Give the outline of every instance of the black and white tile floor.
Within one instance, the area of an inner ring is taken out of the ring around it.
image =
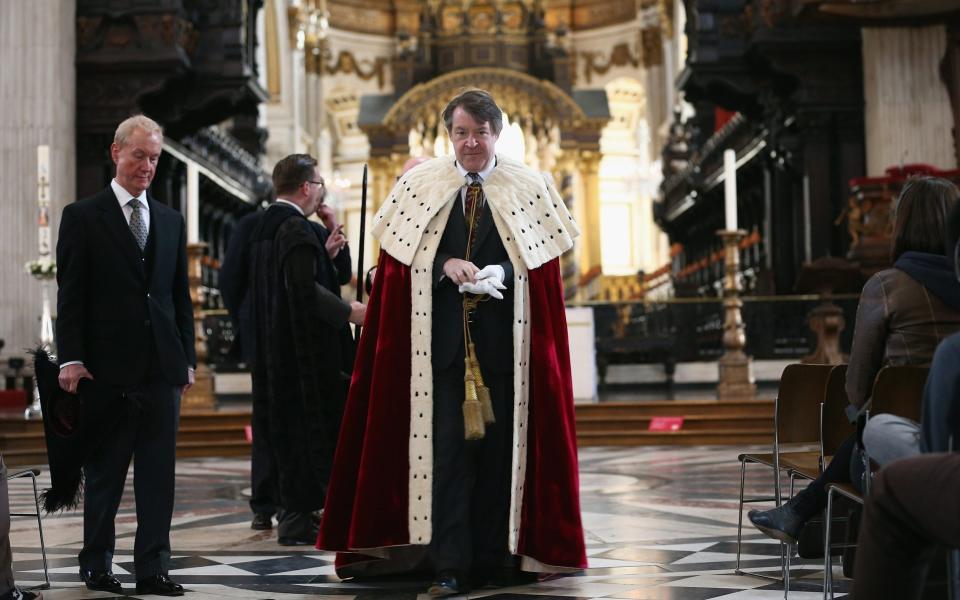
[[[509,600],[554,598],[568,600],[603,598],[613,600],[772,600],[784,597],[781,584],[754,577],[734,575],[739,474],[738,448],[702,447],[694,448],[593,448],[581,450],[581,500],[590,568],[577,575],[556,578],[521,587],[475,592],[468,597]],[[413,578],[354,583],[341,581],[334,575],[333,556],[308,549],[278,547],[274,531],[259,532],[249,529],[250,514],[244,493],[248,487],[249,463],[233,459],[186,459],[178,462],[176,506],[172,532],[173,558],[170,575],[188,589],[188,600],[232,598],[290,600],[301,598],[412,600],[423,594],[427,581]],[[88,592],[78,580],[76,556],[82,541],[82,513],[78,511],[43,518],[52,589],[43,593],[50,600],[81,598],[116,598],[112,594]],[[11,535],[16,582],[27,586],[42,582],[43,572],[35,519],[14,519]],[[132,548],[135,525],[132,489],[128,489],[117,520],[117,548],[114,571],[133,597]],[[750,528],[744,530],[743,569],[759,573],[778,575],[780,546]],[[817,562],[794,559],[790,598],[798,600],[821,598],[822,570]],[[14,512],[33,508],[29,482],[13,482],[10,493]],[[760,493],[772,483],[769,471],[756,466],[747,476],[747,492]],[[846,591],[849,583],[836,575],[837,592]]]

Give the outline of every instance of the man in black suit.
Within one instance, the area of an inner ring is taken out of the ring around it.
[[[248,292],[249,248],[252,233],[264,215],[264,211],[257,211],[246,215],[238,221],[231,235],[227,251],[219,273],[219,285],[224,304],[231,316],[237,332],[236,343],[243,361],[251,367],[255,354],[251,302]],[[250,525],[253,530],[268,530],[272,528],[272,518],[277,512],[278,499],[276,462],[271,448],[267,415],[255,403],[251,422],[253,437],[251,457],[251,496],[249,504],[254,515]],[[350,281],[352,272],[350,254],[341,225],[337,224],[334,210],[324,202],[326,195],[325,186],[321,183],[320,205],[316,212],[322,223],[309,221],[325,251],[318,254],[316,281],[338,297],[342,296],[339,288]],[[352,368],[354,349],[350,330],[348,326],[341,329],[341,343],[344,371],[348,374]]]
[[[167,577],[170,554],[169,532],[174,503],[175,447],[181,394],[193,384],[196,359],[192,308],[188,285],[185,224],[182,216],[147,195],[162,150],[163,134],[159,125],[145,116],[133,116],[119,125],[110,152],[117,171],[109,186],[96,195],[64,207],[57,244],[58,318],[56,323],[61,388],[74,394],[79,380],[86,377],[110,386],[126,396],[125,418],[84,467],[84,544],[79,556],[80,574],[88,589],[120,593],[121,585],[111,572],[115,543],[114,523],[130,461],[134,455],[137,526],[134,556],[137,594],[183,595],[183,588]]]

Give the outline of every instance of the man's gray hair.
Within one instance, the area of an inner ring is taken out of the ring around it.
[[[114,143],[122,147],[135,128],[143,129],[148,134],[157,133],[162,139],[163,135],[163,129],[157,122],[143,115],[136,115],[128,118],[119,124],[115,132]]]

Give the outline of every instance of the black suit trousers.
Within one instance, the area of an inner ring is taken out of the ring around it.
[[[486,385],[490,388],[496,422],[487,426],[483,440],[465,441],[462,405],[464,400],[464,377],[463,350],[450,367],[434,372],[434,447],[433,528],[430,555],[435,571],[452,570],[465,573],[499,569],[509,565],[508,539],[513,427],[513,382],[511,373],[483,373]]]
[[[155,366],[147,381],[127,390],[127,414],[111,438],[106,441],[84,466],[84,544],[79,556],[80,569],[96,571],[110,571],[115,547],[115,520],[132,456],[134,465],[134,485],[137,525],[134,549],[134,564],[137,580],[168,572],[171,551],[169,533],[174,504],[176,438],[180,408],[180,386],[172,385],[162,378]]]

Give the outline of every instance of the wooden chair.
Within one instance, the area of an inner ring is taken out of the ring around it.
[[[907,366],[887,366],[880,370],[874,382],[871,395],[865,415],[868,420],[871,415],[886,413],[920,421],[923,391],[929,371],[929,367]],[[850,484],[828,484],[827,489],[827,506],[825,516],[824,543],[824,582],[823,589],[824,599],[833,598],[832,561],[830,554],[831,549],[852,546],[856,544],[832,544],[830,540],[830,529],[834,495],[840,495],[862,505],[864,496],[868,494],[871,477],[869,475],[864,478],[865,489],[862,495]],[[870,471],[870,459],[864,455],[866,473]]]
[[[741,558],[743,507],[745,503],[767,502],[774,501],[778,507],[782,504],[781,474],[790,475],[808,471],[812,465],[817,465],[820,458],[820,451],[783,451],[783,445],[818,445],[820,436],[819,407],[824,397],[827,381],[833,365],[790,364],[782,372],[774,408],[774,435],[771,453],[755,454],[745,453],[738,456],[741,466],[737,545],[736,574],[753,576],[779,581],[780,579],[762,574],[745,572],[740,569]],[[774,480],[774,496],[744,498],[745,472],[747,463],[764,465],[772,469]],[[789,547],[781,542],[781,562],[785,593],[789,590]]]

